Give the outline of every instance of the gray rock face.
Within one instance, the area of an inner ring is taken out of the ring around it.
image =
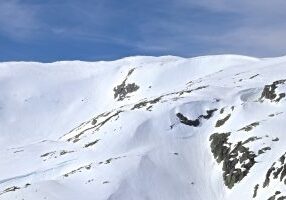
[[[261,101],[263,101],[263,99],[267,99],[273,101],[278,102],[283,98],[286,96],[285,93],[281,93],[277,94],[276,92],[276,88],[277,89],[279,85],[284,84],[285,84],[286,80],[284,78],[283,80],[279,80],[275,81],[271,84],[269,85],[265,85],[265,86],[261,95],[260,100]]]
[[[231,116],[231,114],[228,114],[225,118],[221,119],[218,120],[216,124],[216,127],[219,127],[225,124],[225,123]],[[221,112],[221,114],[222,114],[222,113]]]
[[[201,119],[209,119],[214,115],[212,114],[218,110],[219,109],[213,109],[211,110],[207,110],[206,113],[207,113],[206,115],[202,115],[198,116],[198,118],[194,120],[191,120],[186,117],[182,114],[180,113],[178,113],[175,115],[179,118],[180,122],[186,125],[191,126],[198,127],[201,123]]]
[[[243,142],[239,142],[235,144],[230,143],[228,138],[231,133],[229,132],[227,133],[215,133],[210,136],[211,146],[211,150],[215,159],[219,163],[223,162],[223,168],[222,166],[224,182],[226,186],[231,189],[234,185],[240,181],[248,174],[249,170],[253,167],[256,162],[255,159],[257,155],[247,147],[243,145],[247,143],[256,139],[252,138]]]
[[[118,98],[118,101],[121,101],[125,99],[127,95],[127,94],[137,91],[139,89],[139,85],[138,87],[135,83],[128,84],[126,85],[124,81],[123,83],[114,88],[114,97],[115,99]]]
[[[268,187],[268,184],[269,186],[271,180],[270,177],[273,177],[273,179],[277,179],[281,182],[285,181],[284,182],[285,186],[286,184],[286,168],[285,157],[286,153],[280,157],[278,162],[274,162],[270,168],[268,170],[265,176],[265,179],[263,183],[263,188]]]
[[[129,76],[134,72],[135,68],[134,68],[130,70],[127,75],[123,82],[119,85],[118,85],[113,89],[114,93],[114,97],[115,99],[118,98],[118,101],[121,101],[125,99],[129,93],[132,93],[138,90],[139,88],[139,86],[134,83],[130,83],[126,84],[126,82]]]

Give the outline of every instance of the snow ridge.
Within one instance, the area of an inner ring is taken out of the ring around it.
[[[27,199],[31,200],[46,199],[85,199],[112,200],[135,199],[194,200],[263,199],[286,200],[286,184],[285,137],[283,124],[285,120],[286,64],[286,57],[261,59],[235,55],[220,55],[191,58],[182,58],[173,56],[153,57],[140,56],[124,58],[116,61],[85,62],[79,61],[68,61],[51,63],[19,62],[0,63],[0,146],[0,199]]]

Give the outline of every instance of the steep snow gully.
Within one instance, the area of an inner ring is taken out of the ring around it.
[[[57,200],[228,200],[252,199],[257,200],[286,200],[286,138],[284,125],[286,118],[286,57],[261,59],[235,55],[221,55],[198,57],[189,59],[171,56],[155,57],[130,57],[114,61],[87,62],[71,61],[50,63],[20,62],[0,62],[0,200],[38,200],[42,199]]]

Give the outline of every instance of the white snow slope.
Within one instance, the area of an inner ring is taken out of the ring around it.
[[[46,64],[30,62],[0,62],[0,200],[80,200],[246,200],[250,199],[271,200],[286,200],[286,137],[285,133],[286,105],[286,57],[261,59],[232,55],[221,55],[191,58],[189,59],[171,56],[157,57],[132,57],[110,62],[58,62]]]

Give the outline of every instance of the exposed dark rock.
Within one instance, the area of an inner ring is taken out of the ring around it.
[[[244,144],[258,140],[262,139],[262,137],[258,137],[254,136],[255,137],[251,137],[244,141],[242,144]]]
[[[86,170],[90,170],[91,169],[91,165],[93,164],[88,164],[90,165],[86,165],[78,168],[67,173],[62,176],[67,177],[73,174],[80,172],[83,172],[81,171],[85,169]]]
[[[276,191],[275,194],[276,195],[278,195],[282,193],[280,191]]]
[[[258,154],[262,154],[266,152],[267,151],[271,150],[271,148],[269,147],[265,147],[261,149],[258,151]]]
[[[284,164],[285,160],[285,154],[281,156],[279,160],[281,163],[282,164]]]
[[[145,100],[134,105],[132,109],[131,107],[131,110],[139,109],[143,107],[145,107],[150,104],[152,105],[157,103],[161,100],[162,96],[159,97],[151,100]],[[147,110],[151,111],[150,110],[150,109],[149,107],[151,106],[148,106]]]
[[[219,109],[211,109],[213,110],[209,110],[205,111],[207,112],[207,115],[200,115],[199,118],[210,119],[212,117],[213,113],[217,111]]]
[[[111,162],[111,161],[123,158],[127,157],[125,156],[118,156],[120,157],[116,157],[110,158],[108,159],[103,162],[102,161],[97,164],[110,164]]]
[[[265,180],[263,184],[263,188],[264,188],[269,185],[270,181],[270,176],[275,169],[274,167],[273,167],[275,163],[274,163],[270,169],[269,168],[266,174]]]
[[[270,200],[275,200],[277,195],[281,194],[281,192],[280,191],[276,191],[274,195],[267,199]],[[278,200],[282,200],[286,198],[286,197],[282,197],[284,196],[280,197],[276,200],[280,199]]]
[[[117,86],[113,89],[114,93],[114,98],[116,99],[118,96],[118,101],[121,101],[125,99],[127,95],[127,94],[137,91],[139,88],[139,86],[134,83],[129,84],[125,85],[127,84],[124,82],[123,83]]]
[[[264,99],[269,99],[267,100],[279,102],[281,99],[285,97],[285,93],[276,94],[276,90],[278,86],[278,85],[283,84],[286,82],[286,79],[281,80],[275,81],[273,83],[269,85],[265,85],[265,86],[262,92],[261,96],[259,100],[260,100],[262,103]]]
[[[247,131],[247,132],[252,130],[252,129],[260,124],[259,122],[255,122],[253,123],[248,125],[238,130],[239,131],[243,131],[241,130],[246,131]]]
[[[231,114],[228,114],[225,118],[221,119],[219,119],[216,123],[215,127],[219,127],[225,124],[225,123],[231,116]]]
[[[8,192],[12,192],[20,189],[22,188],[16,186],[12,186],[12,187],[7,188],[2,192],[0,192],[0,195]]]
[[[253,167],[256,162],[255,159],[258,156],[252,151],[250,151],[248,147],[243,146],[244,143],[241,141],[234,145],[227,140],[231,133],[215,133],[210,136],[211,146],[211,150],[215,159],[219,163],[223,162],[223,175],[224,181],[226,186],[231,189],[235,184],[239,182],[248,174],[249,170]],[[237,164],[240,164],[240,168],[236,167]],[[248,142],[252,141],[250,139]]]
[[[63,150],[61,151],[60,152],[60,156],[70,153],[73,153],[75,151],[71,151]]]
[[[248,79],[252,79],[260,75],[258,74],[252,76]]]
[[[14,151],[13,153],[17,153],[25,151],[23,150],[16,150],[18,151]]]
[[[91,124],[94,125],[97,123],[97,119],[94,118],[94,120],[93,118]]]
[[[124,111],[121,110],[116,111],[114,114],[113,114],[109,116],[104,120],[96,125],[95,128],[96,126],[96,131],[97,131],[106,123],[113,118],[118,116],[118,115]]]
[[[131,110],[137,109],[141,109],[140,108],[148,106],[149,109],[146,110],[151,111],[150,108],[150,104],[152,104],[152,105],[157,103],[161,101],[160,100],[164,97],[170,96],[173,95],[178,95],[180,96],[186,93],[190,93],[194,91],[203,89],[208,87],[210,86],[199,86],[199,87],[192,89],[188,90],[184,90],[176,92],[173,92],[166,94],[160,96],[151,100],[144,100],[134,105],[132,109],[131,107]],[[172,99],[175,101],[177,100],[182,97],[176,97]]]
[[[126,78],[127,78],[134,72],[135,68],[133,68],[130,70],[129,71]]]
[[[152,111],[152,107],[153,107],[151,104],[150,106],[146,108],[146,110],[151,111]]]
[[[286,164],[284,164],[283,169],[281,172],[280,179],[281,183],[282,181],[286,175]]]
[[[279,175],[282,171],[283,170],[283,166],[282,166],[278,168],[277,168],[275,172],[273,172],[273,178],[276,179],[277,179]]]
[[[268,115],[270,117],[272,117],[283,114],[283,112],[281,112],[277,113]]]
[[[276,141],[274,142],[279,141],[279,139],[277,136],[276,138],[272,139],[272,141]]]
[[[110,162],[114,159],[112,158],[108,159],[107,159],[105,163],[106,164],[112,163]]]
[[[221,108],[220,113],[221,114],[223,114],[224,110],[224,108]]]
[[[275,200],[276,196],[277,195],[274,195],[270,197],[266,200]]]
[[[198,127],[200,124],[200,120],[201,118],[206,119],[210,119],[212,117],[213,113],[217,111],[217,109],[211,109],[213,110],[209,110],[205,111],[208,113],[205,115],[200,115],[197,119],[193,120],[191,120],[186,117],[182,114],[181,113],[177,113],[176,115],[180,120],[180,122],[186,125],[191,126]]]
[[[118,85],[113,89],[114,93],[114,97],[115,99],[118,98],[118,101],[121,101],[125,99],[127,95],[127,94],[137,91],[139,88],[139,86],[134,83],[128,84],[126,84],[126,82],[128,78],[133,72],[136,69],[134,68],[130,70],[127,75],[123,82],[119,85]]]
[[[191,92],[199,90],[204,89],[210,86],[207,86],[209,85],[205,86],[200,86],[194,89],[186,90],[184,90],[180,92],[179,93],[180,96],[184,94],[185,93],[191,93]]]
[[[254,199],[257,195],[258,190],[259,188],[259,184],[257,184],[256,186],[255,184],[253,197]]]
[[[81,132],[74,136],[66,140],[70,142],[71,140],[74,144],[75,143],[79,141],[81,136],[86,132],[92,129],[95,129],[95,131],[98,131],[102,126],[113,118],[117,117],[123,111],[119,110],[114,113],[110,112],[101,114],[92,120],[91,124],[94,126],[92,126],[87,128],[81,131]],[[99,123],[98,122],[100,118],[102,118],[105,117],[105,119]]]
[[[25,186],[25,188],[29,187],[31,184],[30,183],[26,183]]]
[[[214,156],[214,157],[217,161],[219,164],[222,160],[226,159],[225,158],[228,154],[230,150],[230,143],[228,143],[228,137],[230,136],[230,132],[226,133],[215,133],[211,135],[209,140],[211,141],[211,150]]]
[[[267,170],[267,172],[265,176],[265,179],[263,183],[263,188],[268,187],[270,183],[270,179],[271,175],[274,179],[278,179],[279,177],[280,182],[283,182],[284,179],[284,184],[286,184],[286,178],[285,180],[286,174],[286,164],[284,164],[285,160],[285,157],[286,153],[285,153],[279,158],[279,162],[274,162],[271,167]]]
[[[182,114],[181,113],[177,113],[176,115],[180,120],[180,122],[186,125],[191,126],[198,127],[200,125],[200,121],[199,119],[191,120],[190,120]]]
[[[285,93],[280,93],[279,96],[275,101],[278,102],[283,98],[285,98],[286,94],[285,96]]]
[[[89,143],[84,146],[86,148],[92,146],[97,143],[98,143],[99,139],[98,139],[94,141]]]
[[[49,152],[41,155],[41,157],[46,157],[50,155],[54,155],[55,153],[55,151],[51,151],[53,152]]]

